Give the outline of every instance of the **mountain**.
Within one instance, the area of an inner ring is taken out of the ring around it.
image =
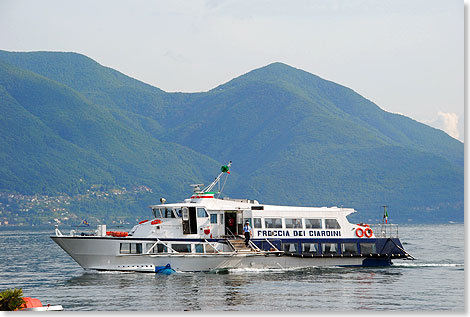
[[[207,157],[175,143],[159,141],[120,113],[92,102],[81,93],[63,84],[33,72],[0,61],[0,106],[3,114],[0,129],[2,138],[0,190],[29,194],[39,193],[44,194],[65,193],[72,194],[84,192],[94,185],[121,186],[130,187],[143,185],[150,187],[154,191],[168,194],[169,199],[177,199],[186,193],[192,179],[210,177],[210,167],[215,168],[219,164]],[[156,200],[153,196],[152,201],[148,200],[138,205],[140,210]]]
[[[425,220],[442,217],[441,212],[458,213],[463,205],[463,144],[439,130],[432,128],[401,115],[386,112],[350,89],[281,63],[275,63],[241,76],[202,95],[189,104],[187,114],[175,128],[168,131],[166,138],[213,157],[220,157],[226,160],[231,159],[242,167],[243,178],[226,189],[239,195],[260,197],[272,203],[319,205],[336,205],[353,206],[364,212],[371,218],[380,216],[380,205],[388,204],[398,211],[407,210],[411,217]],[[207,131],[218,131],[207,138]]]
[[[360,220],[381,221],[380,205],[390,205],[389,217],[397,221],[463,221],[464,157],[463,144],[440,131],[401,115],[389,113],[350,89],[306,72],[281,63],[275,63],[252,71],[204,93],[168,93],[128,77],[112,69],[102,66],[86,56],[74,53],[44,52],[19,53],[0,51],[0,106],[5,114],[0,131],[4,137],[0,154],[1,172],[0,189],[26,193],[80,192],[95,184],[119,186],[136,186],[142,184],[151,188],[154,194],[146,197],[145,202],[164,196],[171,201],[189,196],[188,183],[207,183],[214,177],[220,164],[233,160],[233,172],[224,192],[230,196],[245,197],[267,203],[301,205],[342,205],[356,208],[360,212],[351,217]],[[133,208],[142,206],[135,203],[127,207]]]

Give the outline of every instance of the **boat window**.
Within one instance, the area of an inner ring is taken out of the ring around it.
[[[181,253],[191,253],[191,244],[172,244],[171,247],[174,250]]]
[[[120,246],[120,253],[123,254],[141,254],[142,252],[142,243],[121,243]]]
[[[160,243],[159,244],[158,243],[156,247],[157,249],[157,253],[165,253],[169,252],[167,250],[167,246]]]
[[[161,210],[163,218],[175,218],[175,214],[174,214],[172,209],[170,208],[162,208]]]
[[[189,211],[188,207],[183,207],[182,210],[182,215],[183,221],[189,220]]]
[[[160,209],[156,208],[153,208],[153,212],[154,218],[162,218]]]
[[[141,254],[142,252],[142,243],[131,243],[131,254]]]
[[[319,248],[318,243],[302,243],[302,253],[310,253],[314,254],[319,253]]]
[[[123,254],[129,254],[130,252],[130,243],[121,243],[120,246],[120,253]]]
[[[254,228],[260,228],[262,227],[261,222],[261,218],[253,218],[254,224]]]
[[[286,228],[302,228],[302,223],[300,219],[292,219],[286,218],[285,220],[285,224]]]
[[[210,223],[215,224],[217,223],[217,214],[210,214]]]
[[[142,243],[132,243],[130,244],[131,248],[130,253],[133,254],[141,254],[142,252]]]
[[[197,217],[201,218],[208,217],[209,217],[205,209],[203,208],[197,208]]]
[[[283,243],[282,246],[282,250],[286,253],[298,253],[298,244],[296,243]]]
[[[265,218],[265,228],[282,228],[282,224],[281,219],[275,218]]]
[[[204,251],[203,244],[195,244],[195,252],[198,253],[204,253]]]
[[[146,243],[145,250],[146,254],[148,251],[148,253],[153,254],[157,253],[157,251],[156,247],[154,248],[153,249],[154,243]]]
[[[321,219],[305,219],[305,224],[307,229],[320,229],[322,228],[322,224]]]
[[[360,252],[364,254],[372,254],[377,253],[376,250],[376,244],[374,243],[360,243]]]
[[[206,243],[205,246],[205,253],[215,253],[219,252],[223,250],[223,246],[219,245],[220,246],[216,246],[210,243]]]
[[[150,254],[163,253],[167,252],[167,247],[164,245],[160,243],[158,243],[154,246],[155,243],[146,243],[145,253],[146,252],[148,252]]]
[[[164,218],[175,218],[175,216],[171,208],[159,208],[159,210],[157,210],[161,213],[161,217]],[[157,212],[156,216],[159,217]]]
[[[336,219],[325,219],[325,228],[328,229],[340,229],[341,227]]]
[[[219,217],[219,224],[223,224],[224,215],[222,214],[220,214]]]
[[[344,254],[358,254],[357,245],[356,243],[342,243],[341,246],[341,253]]]
[[[174,208],[174,212],[177,218],[178,217],[182,217],[182,212],[181,208],[177,207],[179,208]]]
[[[338,248],[336,243],[322,243],[322,253],[325,254],[337,254],[338,252]]]

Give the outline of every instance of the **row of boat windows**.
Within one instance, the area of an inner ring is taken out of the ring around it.
[[[323,224],[322,219],[315,219],[287,218],[282,219],[280,218],[264,218],[264,228],[285,228],[287,229],[292,228],[303,229],[301,228],[310,229],[340,229],[341,227],[336,219],[324,219],[324,227]],[[253,228],[262,228],[263,223],[262,218],[253,218]]]
[[[249,218],[244,220],[248,220],[251,225],[251,222],[254,228],[279,228],[310,229],[341,229],[340,225],[336,219],[324,219],[324,226],[322,219],[312,219],[290,218],[257,218],[249,219]],[[212,224],[217,224],[217,214],[210,214],[210,220]],[[223,215],[220,215],[219,223],[222,224],[223,222]]]
[[[175,251],[179,253],[214,253],[215,249],[211,246],[206,244],[206,245],[200,243],[192,244],[166,244],[166,245],[159,243],[121,243],[120,246],[120,254],[139,254],[146,253],[150,254],[165,253]]]
[[[183,214],[183,208],[154,208],[153,210],[153,214],[154,218],[177,218],[177,217],[181,218]],[[196,209],[197,217],[200,218],[205,218],[209,217],[208,213],[206,212],[205,208],[197,207]]]
[[[376,254],[376,245],[373,243],[360,243],[358,248],[358,243],[292,243],[282,243],[282,249],[285,253],[304,254],[344,254]]]
[[[358,254],[376,254],[376,245],[373,243],[293,243],[282,243],[281,246],[282,250],[287,253],[301,254]],[[152,254],[172,252],[171,250],[181,253],[214,253],[215,249],[211,246],[198,243],[192,244],[169,244],[165,245],[160,243],[120,243],[120,254],[140,254],[145,253]]]
[[[314,219],[292,218],[252,218],[254,219],[247,219],[254,228],[286,228],[301,229],[303,228],[308,229],[340,229],[341,227],[336,219],[324,219],[324,225],[321,218]],[[171,218],[182,217],[183,209],[181,208],[153,208],[154,218]],[[213,224],[217,224],[217,214],[211,214],[209,217],[205,208],[197,207],[196,212],[198,218],[205,218],[210,217],[210,222]],[[219,214],[219,223],[223,225],[223,214]],[[263,226],[263,219],[264,219],[264,227]]]

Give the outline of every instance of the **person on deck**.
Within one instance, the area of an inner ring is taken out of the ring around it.
[[[249,226],[249,221],[246,221],[245,226],[243,228],[244,233],[245,237],[245,245],[248,247],[251,235],[252,235],[252,229],[250,225]]]

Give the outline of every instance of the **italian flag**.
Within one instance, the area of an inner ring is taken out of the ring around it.
[[[386,225],[388,221],[388,214],[386,208],[384,208],[384,218]]]
[[[194,194],[195,195],[191,196],[191,199],[204,198],[214,198],[214,194],[216,193],[212,192],[204,192],[206,193],[202,193]]]

